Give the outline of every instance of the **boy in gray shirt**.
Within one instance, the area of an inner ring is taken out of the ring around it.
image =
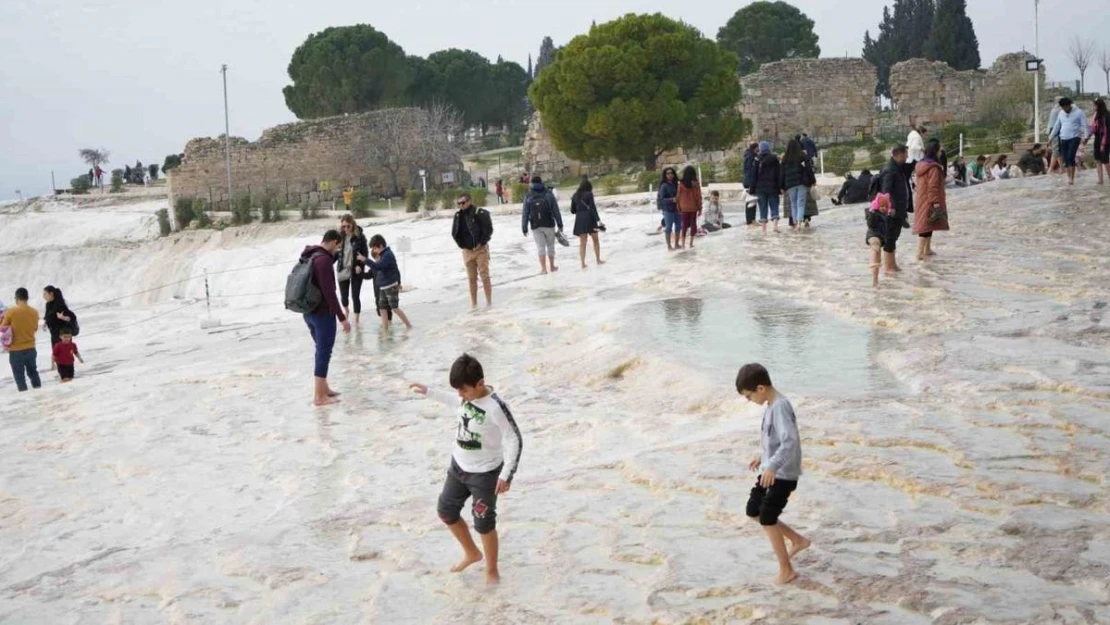
[[[762,456],[749,463],[749,470],[761,472],[751,492],[745,512],[749,518],[760,523],[766,532],[779,563],[780,570],[775,582],[779,584],[788,584],[798,576],[790,563],[793,556],[810,546],[811,542],[778,519],[788,501],[789,496],[796,488],[801,472],[801,449],[795,414],[789,400],[773,387],[768,371],[762,365],[754,363],[741,366],[736,381],[737,391],[749,401],[766,406],[762,419],[761,432]],[[787,539],[792,546],[788,550],[786,546]]]

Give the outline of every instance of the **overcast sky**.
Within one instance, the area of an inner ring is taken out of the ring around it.
[[[86,168],[77,157],[78,148],[103,146],[112,152],[112,165],[161,162],[166,154],[180,152],[191,137],[221,135],[224,121],[219,65],[228,63],[231,134],[256,139],[264,128],[295,119],[285,106],[281,91],[288,81],[286,70],[291,54],[307,35],[329,26],[370,23],[412,54],[425,55],[448,47],[470,48],[494,60],[499,55],[526,66],[528,53],[536,54],[543,35],[551,35],[558,46],[588,29],[592,20],[603,22],[629,12],[661,12],[693,24],[710,38],[747,1],[669,0],[406,0],[399,2],[368,0],[4,0],[0,25],[0,199],[13,198],[18,188],[27,196],[50,192],[50,170],[55,171],[59,188]],[[1066,57],[1067,39],[1074,33],[1109,44],[1110,12],[1093,10],[1098,1],[1045,0],[1041,2],[1041,50],[1051,80],[1077,79],[1079,74]],[[860,55],[864,30],[875,32],[885,0],[791,0],[815,21],[823,56]],[[1033,49],[1033,0],[970,0],[969,5],[985,67],[1003,52]],[[1101,70],[1093,66],[1087,73],[1089,87],[1106,90]]]

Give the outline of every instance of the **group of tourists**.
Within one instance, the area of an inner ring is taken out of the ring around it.
[[[38,310],[29,305],[29,294],[26,288],[22,287],[15,290],[15,305],[7,308],[0,301],[0,344],[9,355],[9,361],[18,392],[28,391],[28,381],[33,389],[41,388],[41,379],[37,366],[36,336],[40,329]],[[51,344],[51,371],[57,370],[61,383],[73,381],[75,360],[85,363],[73,339],[80,331],[77,316],[67,305],[61,289],[48,284],[43,291],[45,310],[41,330],[49,333]]]

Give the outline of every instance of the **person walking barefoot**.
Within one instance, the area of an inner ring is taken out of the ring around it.
[[[926,147],[924,159],[915,166],[915,173],[917,184],[915,195],[915,206],[913,232],[919,236],[918,249],[918,259],[922,261],[936,253],[931,248],[933,232],[949,230],[946,200],[944,169],[936,158],[940,149],[940,142],[933,138]]]
[[[342,236],[337,230],[329,230],[324,234],[321,244],[313,246],[306,246],[301,255],[301,262],[311,263],[312,272],[311,281],[321,294],[320,302],[314,310],[302,314],[315,345],[314,388],[314,405],[319,407],[338,402],[338,393],[330,387],[327,378],[336,335],[337,318],[342,325],[343,333],[350,333],[351,326],[342,309],[336,293],[336,282],[333,263],[342,241]]]
[[[678,186],[677,203],[680,212],[682,225],[680,249],[685,249],[687,244],[687,234],[689,231],[689,247],[693,249],[698,227],[698,218],[703,210],[703,200],[700,183],[697,178],[697,173],[693,166],[686,166],[683,172],[682,178]]]
[[[600,219],[592,191],[592,185],[588,179],[583,179],[578,189],[571,199],[571,212],[575,217],[573,234],[579,238],[580,246],[580,263],[583,270],[587,269],[586,259],[588,240],[592,237],[595,257],[597,265],[605,264],[600,255],[599,232],[603,226]]]

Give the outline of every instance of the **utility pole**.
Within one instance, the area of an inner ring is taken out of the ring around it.
[[[1039,0],[1034,0],[1035,43],[1035,55],[1037,59],[1037,71],[1034,72],[1034,133],[1034,142],[1039,144],[1041,126],[1040,111],[1039,80],[1041,71],[1039,49]]]
[[[227,84],[227,72],[228,66],[224,63],[221,67],[221,72],[223,76],[223,87],[225,115],[225,143],[226,161],[227,177],[228,207],[230,211],[233,200],[232,189],[232,181],[230,159],[230,143],[229,120],[228,107]]]

